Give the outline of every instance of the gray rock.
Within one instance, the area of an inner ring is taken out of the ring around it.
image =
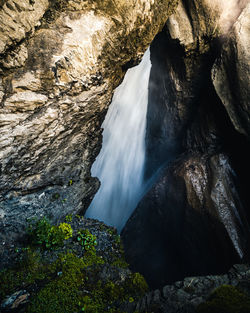
[[[198,305],[205,301],[216,288],[222,285],[234,285],[243,290],[244,292],[249,293],[250,288],[249,281],[250,276],[249,273],[249,265],[245,264],[232,266],[232,268],[229,273],[224,275],[192,277],[187,278],[183,281],[178,282],[173,285],[167,285],[162,288],[162,296],[160,296],[161,292],[158,290],[146,294],[139,304],[136,308],[138,312],[147,312],[170,313],[195,313]],[[235,272],[237,267],[239,270],[242,276],[247,275],[248,283],[244,279],[239,278],[234,281],[229,277],[231,277],[230,273]],[[190,287],[188,291],[186,287]],[[193,288],[190,288],[192,283]]]
[[[218,94],[229,115],[232,122],[237,131],[249,137],[250,135],[250,104],[249,100],[250,96],[249,92],[250,76],[250,30],[249,26],[250,14],[250,4],[248,4],[234,25],[232,30],[225,43],[220,57],[216,61],[213,68],[212,75],[213,83]]]
[[[1,308],[5,310],[13,309],[17,309],[20,305],[24,304],[27,302],[30,295],[26,290],[19,290],[14,293],[6,298],[1,304]]]

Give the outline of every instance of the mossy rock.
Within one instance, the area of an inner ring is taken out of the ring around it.
[[[37,221],[29,231],[30,238],[36,240],[30,240],[31,246],[20,250],[20,259],[14,267],[0,272],[0,301],[20,290],[25,290],[30,294],[29,302],[23,305],[26,313],[62,313],[77,312],[100,313],[122,313],[120,308],[127,304],[137,303],[142,296],[149,290],[144,278],[138,273],[133,273],[129,270],[124,258],[122,244],[116,232],[111,228],[93,220],[78,218],[74,216],[67,219],[68,223],[60,223],[59,226],[52,225],[46,220]],[[37,237],[47,238],[52,229],[62,230],[64,235],[64,245],[56,248],[46,247],[43,239],[38,242]],[[83,243],[79,238],[79,233],[85,235]],[[98,241],[102,242],[106,240],[106,244],[99,245]],[[91,249],[86,249],[86,245],[91,245]]]
[[[236,287],[228,285],[222,285],[214,291],[206,302],[201,304],[197,308],[197,313],[250,313],[250,298],[246,295],[238,290]]]

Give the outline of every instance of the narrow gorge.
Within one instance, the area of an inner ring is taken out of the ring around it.
[[[250,80],[250,4],[248,0],[136,0],[1,0],[0,5],[0,282],[0,312],[57,313],[83,312],[94,313],[250,313],[250,200],[249,196],[250,152],[249,84]]]

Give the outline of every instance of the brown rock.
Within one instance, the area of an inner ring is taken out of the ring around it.
[[[140,58],[169,15],[173,12],[177,1],[162,0],[152,1],[87,1],[57,1],[37,0],[32,2],[24,0],[8,0],[0,8],[0,25],[3,30],[0,35],[1,68],[0,93],[1,104],[0,111],[0,210],[4,212],[0,221],[1,228],[0,241],[9,241],[22,234],[28,218],[46,215],[54,221],[71,212],[85,211],[99,185],[98,180],[91,177],[90,169],[100,149],[101,143],[101,125],[112,97],[113,91],[123,77],[124,73],[123,69],[129,61]]]

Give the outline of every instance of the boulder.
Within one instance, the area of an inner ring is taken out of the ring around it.
[[[243,134],[249,138],[250,134],[250,117],[249,113],[250,109],[249,103],[250,93],[249,95],[250,75],[250,22],[250,4],[249,4],[243,11],[237,21],[234,25],[224,45],[220,56],[216,61],[213,67],[212,74],[213,83],[215,87],[216,91],[225,107],[236,130]]]

